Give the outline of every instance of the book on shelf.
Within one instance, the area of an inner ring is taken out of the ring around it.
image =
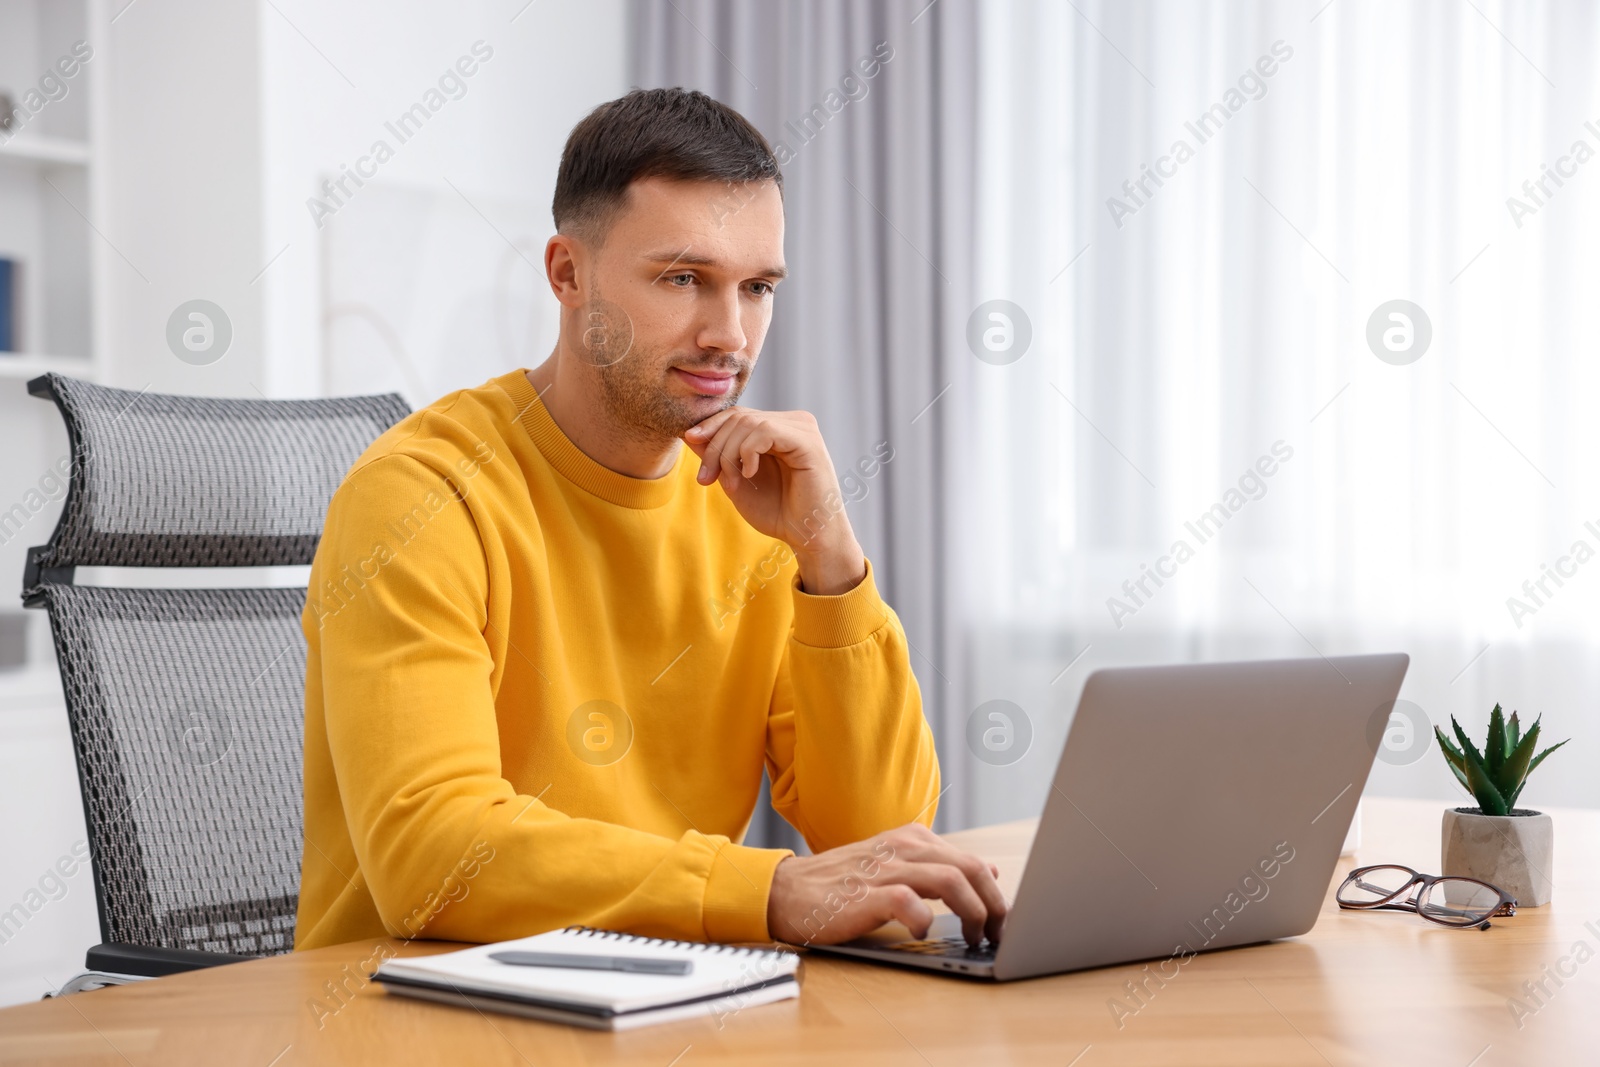
[[[16,353],[21,347],[21,331],[20,324],[22,295],[21,288],[21,263],[15,259],[0,257],[0,353]]]

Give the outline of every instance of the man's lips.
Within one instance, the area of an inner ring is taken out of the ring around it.
[[[731,391],[737,379],[736,373],[729,371],[709,371],[705,373],[695,373],[674,366],[673,372],[697,393],[703,395],[724,395]]]

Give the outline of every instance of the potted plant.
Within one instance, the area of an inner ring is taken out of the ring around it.
[[[1517,712],[1505,718],[1498,703],[1491,713],[1488,734],[1481,753],[1452,715],[1452,725],[1459,747],[1435,727],[1441,749],[1454,775],[1478,802],[1478,808],[1460,807],[1444,811],[1442,834],[1442,875],[1473,878],[1493,884],[1515,897],[1521,907],[1547,905],[1552,894],[1553,823],[1548,814],[1515,806],[1530,773],[1552,752],[1568,742],[1563,741],[1534,755],[1541,729],[1538,721],[1522,736]]]

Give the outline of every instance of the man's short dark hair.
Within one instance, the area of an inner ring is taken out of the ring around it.
[[[701,92],[677,88],[635,89],[620,98],[599,105],[575,126],[566,143],[559,167],[552,208],[556,229],[599,245],[625,202],[631,182],[648,177],[741,184],[771,180],[782,195],[782,175],[772,149],[761,133],[737,111]]]

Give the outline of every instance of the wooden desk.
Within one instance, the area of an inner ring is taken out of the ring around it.
[[[0,1062],[159,1065],[227,1063],[263,1067],[309,1064],[506,1064],[608,1063],[690,1067],[704,1063],[952,1065],[1004,1063],[1086,1067],[1116,1064],[1429,1065],[1452,1067],[1600,1062],[1600,811],[1556,813],[1555,903],[1524,911],[1484,932],[1444,930],[1407,915],[1343,913],[1329,900],[1315,930],[1301,939],[1195,957],[1119,1029],[1107,1004],[1141,968],[1126,966],[993,986],[813,956],[803,966],[801,999],[738,1013],[720,1031],[709,1019],[611,1035],[402,1000],[352,978],[346,1005],[330,1015],[326,984],[353,974],[384,943],[409,956],[454,946],[362,942],[0,1010]],[[1396,861],[1435,874],[1439,864],[1440,801],[1367,801],[1360,862]],[[954,834],[951,839],[999,864],[1012,890],[1031,836],[1031,823],[1019,823]],[[1527,997],[1522,983],[1543,979],[1553,995],[1518,1027],[1507,1000]],[[1558,966],[1569,973],[1560,987],[1545,976]]]

